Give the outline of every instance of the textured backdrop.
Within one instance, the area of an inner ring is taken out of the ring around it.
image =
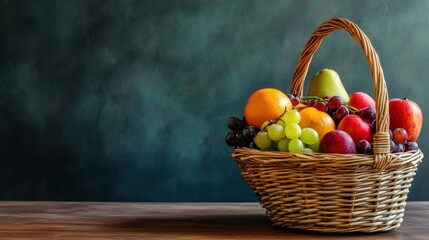
[[[358,24],[371,40],[380,57],[391,97],[408,97],[420,104],[427,120],[429,105],[427,101],[429,50],[429,1],[340,1],[229,0],[219,1],[202,0],[158,1],[107,0],[99,1],[24,1],[0,0],[0,200],[165,201],[256,201],[255,197],[241,178],[238,168],[228,155],[233,150],[225,145],[226,121],[230,116],[241,116],[248,95],[259,88],[274,87],[287,92],[298,57],[306,41],[317,26],[327,19],[338,16],[348,18]],[[368,65],[358,45],[346,32],[335,32],[324,41],[314,58],[309,71],[310,75],[325,67],[336,69],[349,92],[364,91],[374,95]],[[410,200],[428,200],[429,163],[424,162],[420,167],[409,196]],[[419,143],[424,153],[429,151],[426,120]]]

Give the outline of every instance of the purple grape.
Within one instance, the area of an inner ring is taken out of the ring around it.
[[[242,135],[246,143],[248,144],[253,141],[253,140],[256,135],[256,131],[255,127],[251,126],[246,126],[242,131]]]
[[[349,111],[347,107],[343,106],[342,106],[340,107],[339,107],[335,113],[335,117],[337,121],[341,121],[343,118],[349,114]]]
[[[331,111],[335,111],[341,107],[342,106],[342,102],[341,97],[337,96],[335,96],[331,97],[328,101],[328,107]]]
[[[408,134],[406,130],[402,128],[397,128],[393,130],[393,138],[394,142],[398,144],[402,144],[406,142],[408,137]]]
[[[371,124],[371,130],[372,134],[375,134],[376,132],[376,120],[374,120]]]
[[[391,138],[390,141],[390,152],[392,153],[396,152],[397,147],[393,140]]]
[[[390,152],[393,153],[404,152],[405,148],[404,144],[397,144],[392,140],[390,140]]]
[[[396,148],[396,152],[404,152],[405,151],[405,147],[403,143],[398,143],[400,144],[397,144]]]
[[[404,150],[405,152],[414,150],[418,150],[419,147],[418,146],[417,142],[408,142],[404,143],[405,150],[404,148]]]
[[[236,134],[233,132],[229,132],[226,136],[225,140],[228,146],[235,146],[236,144]]]
[[[314,107],[320,111],[325,112],[329,111],[328,110],[328,109],[327,105],[323,102],[318,102],[314,104]]]
[[[250,131],[257,132],[257,131],[256,127],[248,125],[248,127],[247,125],[245,129],[249,129]]]
[[[227,125],[231,130],[236,131],[240,131],[244,128],[246,124],[245,123],[242,119],[236,117],[232,117],[228,119]]]
[[[389,135],[390,139],[394,140],[393,139],[393,134],[392,130],[389,129]]]
[[[296,97],[295,97],[291,99],[291,102],[293,106],[297,106],[300,102],[300,99]]]
[[[373,154],[373,152],[372,145],[366,140],[361,140],[356,144],[357,153],[368,154],[368,155]]]
[[[313,100],[308,100],[306,103],[307,106],[309,107],[313,107],[314,106],[316,102]]]
[[[242,133],[240,132],[236,132],[238,133],[235,133],[236,142],[236,146],[241,147],[245,146],[246,145],[247,145]]]
[[[376,118],[376,113],[375,109],[370,107],[366,107],[366,108],[361,109],[358,113],[359,116],[363,119],[370,123],[372,123]]]
[[[287,93],[286,96],[291,100],[294,98],[296,97],[292,94],[290,93]]]

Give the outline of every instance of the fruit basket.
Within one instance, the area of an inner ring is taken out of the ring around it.
[[[378,56],[367,37],[356,24],[346,19],[340,18],[334,18],[321,24],[312,35],[303,50],[294,73],[290,92],[302,97],[304,81],[312,58],[324,38],[338,29],[346,30],[359,43],[368,62],[372,77],[374,89],[377,116],[376,121],[376,131],[373,138],[373,155],[361,154],[301,153],[266,151],[243,147],[236,147],[231,155],[237,164],[244,179],[259,199],[262,206],[266,211],[266,215],[275,225],[284,227],[323,232],[377,232],[395,229],[401,225],[405,209],[407,196],[418,167],[423,158],[423,153],[419,150],[397,153],[390,153],[389,122],[389,101],[387,89],[382,69],[380,65]]]

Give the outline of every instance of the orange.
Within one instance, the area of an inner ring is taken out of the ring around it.
[[[275,119],[279,117],[287,110],[287,111],[291,110],[293,106],[289,98],[281,91],[277,89],[271,88],[265,88],[256,91],[252,93],[248,99],[245,107],[244,112],[245,119],[248,124],[260,129],[260,128],[265,121]]]
[[[336,126],[334,120],[325,112],[320,111],[313,107],[307,107],[299,111],[301,118],[301,119],[299,124],[301,128],[305,128],[307,127],[312,128],[317,131],[318,134],[320,139],[322,139],[324,135],[330,131],[335,130]]]

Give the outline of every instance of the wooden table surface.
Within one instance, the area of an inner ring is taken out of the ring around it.
[[[124,203],[78,202],[0,202],[0,239],[376,239],[407,239],[429,239],[429,202],[407,202],[404,221],[398,229],[382,233],[360,234],[325,234],[274,227],[266,217],[264,211],[258,203]]]

